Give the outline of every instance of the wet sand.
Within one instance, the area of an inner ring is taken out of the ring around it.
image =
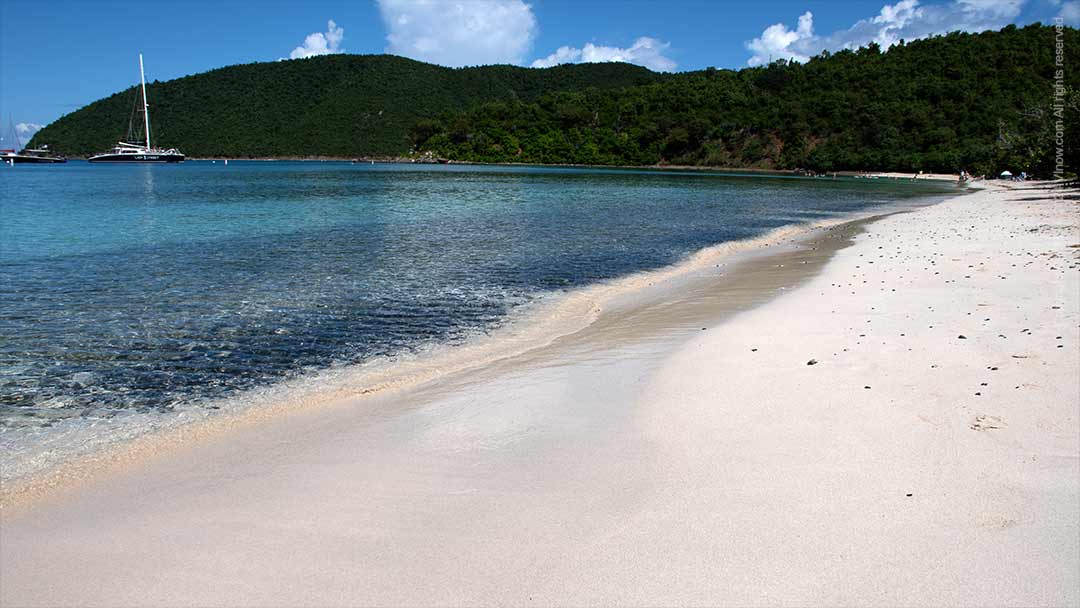
[[[0,454],[0,506],[10,506],[80,484],[108,471],[240,426],[304,409],[342,403],[361,408],[359,401],[405,391],[437,381],[456,382],[500,370],[508,362],[511,369],[542,358],[565,359],[567,345],[619,354],[618,348],[634,348],[633,340],[662,341],[664,353],[671,350],[704,320],[718,322],[721,317],[765,301],[815,272],[833,251],[848,244],[846,238],[874,215],[858,215],[847,218],[833,218],[806,225],[786,225],[754,238],[723,243],[701,250],[676,264],[570,290],[523,308],[501,328],[460,345],[439,346],[415,353],[317,372],[245,393],[240,398],[218,400],[163,416],[119,416],[92,424],[71,424],[39,441],[6,445]],[[796,256],[786,265],[777,257]],[[109,428],[96,430],[98,423]]]
[[[592,324],[543,346],[403,389],[265,416],[180,443],[4,509],[0,530],[0,602],[4,605],[247,605],[678,604],[1075,605],[1080,602],[1080,382],[1080,248],[1076,202],[1048,199],[1047,190],[992,189],[870,223],[817,232],[813,239],[664,281],[608,303]]]

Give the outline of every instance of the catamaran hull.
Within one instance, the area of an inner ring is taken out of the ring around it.
[[[178,163],[185,161],[185,156],[178,154],[102,154],[88,158],[88,162],[95,163]]]

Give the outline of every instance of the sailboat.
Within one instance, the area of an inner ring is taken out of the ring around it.
[[[9,132],[8,141],[16,146],[12,148],[0,149],[0,162],[11,165],[18,164],[45,164],[66,163],[66,158],[52,152],[46,144],[38,148],[25,148],[17,152],[22,147],[13,123],[9,117]]]
[[[149,106],[146,95],[146,88],[142,53],[139,57],[141,88],[142,109],[145,137],[145,145],[141,142],[132,142],[134,131],[134,115],[136,114],[137,104],[133,110],[132,118],[129,122],[128,136],[114,147],[112,151],[89,157],[88,162],[166,163],[176,163],[184,161],[185,157],[181,152],[173,148],[169,149],[153,148],[151,141],[151,133],[149,115]]]

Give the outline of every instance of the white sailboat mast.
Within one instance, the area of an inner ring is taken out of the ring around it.
[[[147,149],[151,149],[150,121],[149,122],[148,102],[146,94],[145,78],[143,64],[143,58],[141,53],[139,54],[140,74],[143,100],[144,102],[144,116],[146,139],[146,145]]]

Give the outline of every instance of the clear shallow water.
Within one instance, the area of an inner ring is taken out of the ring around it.
[[[96,166],[74,161],[65,166],[1,168],[0,207],[0,428],[47,426],[64,417],[107,418],[119,412],[169,410],[181,405],[195,406],[308,371],[413,351],[437,343],[455,343],[498,326],[513,309],[556,292],[669,264],[712,244],[756,236],[777,227],[876,208],[922,204],[956,191],[952,186],[930,183],[719,176],[714,174],[608,170],[269,162],[189,162],[179,166]]]

